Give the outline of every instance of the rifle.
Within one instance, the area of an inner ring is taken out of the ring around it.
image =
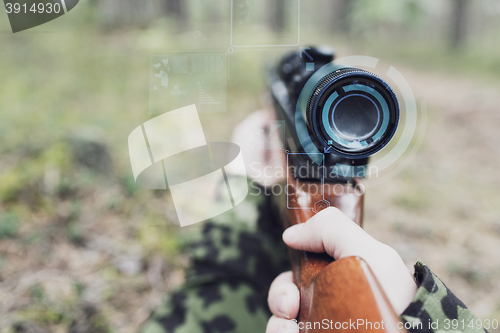
[[[399,108],[396,96],[387,83],[372,73],[359,69],[340,65],[333,62],[334,57],[333,50],[327,47],[308,48],[308,57],[303,57],[295,52],[285,55],[277,67],[268,71],[267,81],[272,95],[276,118],[285,125],[284,145],[287,155],[287,176],[286,197],[279,197],[280,217],[285,228],[306,221],[317,212],[329,206],[336,206],[359,225],[363,225],[363,204],[364,192],[360,178],[365,176],[369,157],[387,145],[396,131],[399,119]],[[319,323],[328,323],[326,330],[387,331],[405,331],[396,327],[400,321],[370,268],[360,257],[349,257],[335,261],[327,255],[289,249],[294,281],[299,289],[301,297],[300,311],[297,320],[301,332],[313,333],[326,331]],[[353,321],[359,324],[361,319],[366,325],[352,325]],[[314,59],[314,63],[308,62],[307,58]]]

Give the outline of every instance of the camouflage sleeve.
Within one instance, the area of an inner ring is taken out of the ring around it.
[[[264,195],[262,189],[253,184],[254,192],[235,208],[197,227],[196,236],[190,242],[191,265],[186,275],[186,281],[180,289],[169,295],[161,307],[156,310],[142,328],[141,333],[247,333],[264,332],[269,318],[271,314],[267,305],[267,293],[273,279],[282,272],[290,269],[287,250],[281,239],[281,229],[271,205],[270,197]]]
[[[469,333],[478,332],[482,333],[487,332],[482,326],[482,324],[471,312],[423,262],[420,261],[415,264],[415,279],[419,287],[414,299],[407,309],[403,312],[402,317],[407,323],[411,323],[411,325],[407,325],[409,332],[429,333],[462,332]]]

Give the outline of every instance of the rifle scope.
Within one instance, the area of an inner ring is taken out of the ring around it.
[[[295,53],[288,54],[280,62],[273,78],[271,74],[270,81],[274,99],[279,109],[284,113],[284,117],[295,129],[294,137],[301,143],[290,148],[295,152],[308,152],[307,142],[300,140],[304,130],[311,139],[310,141],[316,148],[311,150],[334,154],[351,161],[365,159],[387,145],[396,131],[399,119],[399,105],[395,94],[388,84],[382,79],[374,74],[364,70],[333,63],[333,50],[328,47],[308,48],[308,56],[315,60],[311,71],[310,60]],[[300,125],[305,122],[307,129]]]
[[[331,147],[338,155],[349,158],[361,158],[370,156],[381,149],[390,141],[396,130],[399,117],[399,108],[395,94],[386,82],[374,74],[360,69],[331,64],[326,65],[316,72],[306,83],[299,97],[298,104],[303,105],[302,109],[310,130],[324,147]]]

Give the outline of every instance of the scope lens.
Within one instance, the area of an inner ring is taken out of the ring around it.
[[[381,116],[378,107],[372,99],[366,96],[358,94],[353,94],[340,99],[336,105],[334,106],[332,111],[333,115],[331,123],[340,136],[346,139],[351,140],[361,139],[366,137],[373,133],[380,121]]]
[[[310,95],[307,112],[308,125],[325,148],[331,148],[337,153],[342,156],[354,158],[364,158],[374,153],[382,148],[390,141],[396,130],[399,117],[399,108],[395,94],[383,80],[371,73],[356,68],[343,68],[324,77]]]

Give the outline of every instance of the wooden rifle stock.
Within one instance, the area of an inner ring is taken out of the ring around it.
[[[290,249],[290,255],[295,284],[299,287],[301,299],[299,315],[297,319],[301,333],[316,333],[340,330],[345,331],[370,332],[405,332],[401,327],[400,320],[370,268],[361,258],[355,257],[345,258],[335,261],[326,254],[318,254]],[[315,207],[316,211],[332,206],[339,208],[356,223],[361,226],[363,222],[363,194],[357,194],[352,184],[327,183],[296,181],[294,184],[288,184],[288,209],[286,203],[280,206],[285,208],[282,217],[285,228],[292,225],[305,222],[315,214],[311,207]]]

